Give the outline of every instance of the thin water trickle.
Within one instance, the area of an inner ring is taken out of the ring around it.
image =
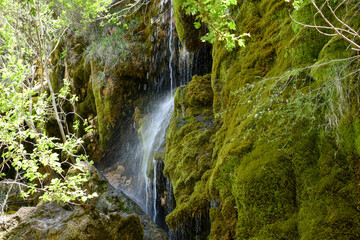
[[[173,5],[172,1],[168,0],[167,3],[170,8],[169,13],[166,20],[169,24],[168,33],[168,76],[164,78],[163,76],[156,82],[160,83],[157,88],[161,86],[164,79],[170,83],[170,88],[168,96],[154,103],[155,108],[151,110],[146,122],[143,126],[144,131],[141,131],[142,140],[141,142],[143,155],[142,162],[142,173],[145,183],[145,209],[148,215],[152,217],[154,221],[161,225],[165,225],[165,218],[164,214],[168,214],[173,209],[172,204],[171,196],[172,189],[170,180],[166,180],[166,184],[158,190],[157,187],[162,185],[156,182],[161,178],[158,174],[162,176],[162,168],[158,169],[158,159],[154,159],[154,154],[165,151],[166,131],[172,115],[174,100],[174,94],[176,87],[186,84],[190,81],[192,76],[191,65],[194,54],[188,52],[184,46],[181,46],[180,42],[175,36]]]
[[[157,209],[156,205],[157,199],[157,189],[156,185],[157,186],[156,182],[157,178],[157,164],[155,159],[153,159],[154,172],[153,183],[153,207],[154,215],[153,220],[156,221],[157,213]]]
[[[169,41],[168,45],[169,45],[170,56],[169,60],[170,84],[170,88],[172,91],[174,87],[173,84],[173,69],[172,65],[174,56],[174,52],[173,45],[174,44],[173,39],[173,4],[171,0],[170,7],[170,13],[169,30]]]

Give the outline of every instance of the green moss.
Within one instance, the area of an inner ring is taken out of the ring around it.
[[[331,134],[323,134],[320,140],[320,155],[317,168],[312,168],[312,181],[303,182],[305,187],[303,191],[302,205],[299,212],[299,230],[303,239],[334,239],[340,236],[344,239],[354,239],[359,237],[358,231],[359,227],[358,212],[354,207],[359,194],[352,167],[358,165],[354,161],[354,157],[357,158],[353,151],[348,152],[346,149],[351,150],[343,145],[337,145],[335,136]],[[343,138],[349,140],[354,138],[352,133]],[[352,126],[343,126],[348,134]]]
[[[285,58],[289,58],[293,65],[308,65],[316,61],[319,53],[323,47],[326,42],[326,38],[322,35],[317,32],[316,30],[307,28],[304,27],[296,33],[294,37],[290,40],[290,48],[286,55],[285,53]]]
[[[203,190],[205,186],[204,185],[204,181],[197,182],[193,192],[190,198],[188,198],[179,205],[166,217],[166,221],[169,227],[173,229],[177,229],[177,228],[182,226],[192,216],[201,215],[205,213],[208,209],[208,201],[205,194]]]
[[[204,76],[198,77],[200,76],[194,76],[192,81],[188,85],[184,100],[187,107],[186,111],[186,115],[202,114],[211,115],[212,113],[212,108],[211,108],[213,101],[213,92],[211,86],[211,75],[209,74]]]
[[[195,76],[188,86],[182,87],[178,89],[175,95],[175,108],[167,136],[164,173],[171,179],[173,186],[176,203],[176,207],[172,213],[167,216],[166,220],[169,226],[174,229],[181,226],[188,220],[190,216],[200,215],[207,211],[208,207],[208,200],[204,190],[208,175],[203,175],[211,167],[212,144],[211,139],[213,134],[211,110],[212,100],[212,89],[210,83],[210,75],[201,77]]]
[[[122,238],[126,239],[139,240],[144,238],[144,233],[143,229],[139,216],[135,215],[130,215],[126,217],[121,218],[123,219],[122,220],[119,225],[117,231],[121,237]]]
[[[238,174],[233,187],[233,194],[237,202],[238,212],[239,216],[238,221],[237,237],[242,238],[258,237],[263,238],[262,233],[258,231],[264,226],[275,223],[281,226],[281,221],[287,221],[289,217],[296,213],[295,202],[296,197],[295,192],[295,185],[294,176],[290,159],[286,159],[284,152],[279,150],[278,144],[263,143],[262,145],[256,146],[249,156],[244,157],[243,161],[237,169]],[[295,239],[296,235],[289,236],[290,239]],[[296,228],[291,231],[296,233]]]
[[[330,39],[323,47],[319,55],[319,59],[314,65],[311,70],[311,77],[315,79],[318,83],[318,85],[322,84],[330,78],[334,78],[337,73],[338,73],[339,69],[346,67],[349,63],[349,61],[340,61],[337,65],[329,64],[329,61],[336,59],[344,59],[350,57],[350,53],[351,52],[347,51],[348,45],[345,40],[338,36],[335,36]]]
[[[88,92],[83,102],[80,103],[77,109],[78,112],[77,112],[82,118],[87,117],[88,114],[95,114],[96,112],[95,100],[94,95],[91,88],[90,89],[89,87]]]
[[[137,96],[138,92],[137,84],[133,77],[129,76],[124,76],[115,70],[106,73],[102,72],[102,68],[95,63],[91,63],[91,69],[92,73],[90,79],[91,88],[94,96],[97,115],[97,122],[101,147],[105,147],[113,135],[116,124],[116,122],[122,120],[125,122],[133,115],[132,106],[133,108],[133,99]],[[121,125],[118,131],[122,131],[126,126]]]
[[[221,212],[221,208],[217,207],[214,207],[210,209],[211,228],[211,232],[209,238],[210,239],[222,239],[227,240],[234,239],[234,235],[231,232],[233,231],[229,225],[228,226],[225,220],[224,222],[223,216]]]
[[[356,187],[359,169],[358,131],[357,94],[350,90],[358,85],[351,85],[353,78],[347,75],[357,68],[345,61],[339,65],[315,66],[331,60],[350,56],[345,43],[340,37],[328,37],[320,34],[315,30],[295,24],[288,16],[289,4],[272,0],[261,1],[244,1],[237,9],[236,23],[240,32],[250,32],[252,36],[248,41],[246,48],[236,49],[232,53],[227,52],[221,42],[216,42],[213,46],[213,67],[211,75],[211,83],[214,94],[213,101],[213,109],[217,126],[212,136],[213,146],[211,166],[205,188],[207,198],[218,200],[221,206],[210,208],[211,232],[209,239],[244,239],[334,239],[339,238],[358,239],[358,213],[356,209],[360,190]],[[316,11],[308,4],[298,11],[293,13],[293,17],[300,22],[311,24]]]

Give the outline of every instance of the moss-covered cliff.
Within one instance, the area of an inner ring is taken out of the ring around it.
[[[330,62],[335,59],[350,57],[355,53],[344,40],[337,36],[331,37],[321,34],[313,28],[304,27],[291,20],[289,13],[299,22],[312,24],[315,10],[309,3],[294,13],[286,1],[266,0],[258,1],[244,0],[232,11],[239,33],[248,32],[252,35],[245,47],[228,52],[220,41],[213,44],[213,66],[211,76],[197,77],[186,87],[180,88],[176,94],[174,115],[169,129],[165,162],[165,173],[172,180],[177,207],[166,219],[170,227],[175,228],[186,222],[188,216],[195,216],[209,209],[211,221],[210,239],[360,239],[359,185],[359,128],[358,76],[359,58]],[[358,29],[359,13],[353,11],[351,23],[354,29]],[[180,13],[176,20],[178,25],[185,21]],[[184,24],[183,28],[190,27]]]

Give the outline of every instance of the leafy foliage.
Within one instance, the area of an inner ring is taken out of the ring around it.
[[[229,8],[237,4],[237,0],[186,0],[183,4],[186,14],[195,16],[198,21],[194,22],[195,28],[199,29],[201,26],[201,22],[205,24],[209,30],[207,34],[201,38],[203,41],[207,41],[213,43],[217,38],[221,41],[225,41],[227,50],[232,50],[238,45],[245,48],[245,36],[251,36],[247,33],[237,35],[233,33],[236,29],[236,25],[234,21],[230,18]]]
[[[81,123],[77,120],[72,127],[67,122],[68,116],[76,114],[74,110],[77,96],[71,94],[69,80],[63,79],[62,87],[57,94],[52,88],[50,77],[53,67],[50,58],[52,54],[58,46],[66,30],[74,23],[74,19],[80,20],[82,24],[92,22],[97,18],[106,14],[106,6],[111,2],[94,0],[88,1],[80,0],[72,1],[62,0],[46,1],[41,0],[36,2],[31,0],[19,1],[11,1],[5,0],[0,2],[0,40],[1,44],[0,49],[0,151],[2,162],[0,168],[2,177],[13,177],[14,180],[4,180],[0,183],[15,184],[22,188],[22,196],[27,197],[35,193],[40,193],[43,200],[68,202],[76,200],[84,201],[97,196],[88,187],[84,188],[89,177],[88,169],[90,164],[86,155],[78,154],[83,142],[76,134],[76,131],[82,123],[87,131],[92,131],[86,120]],[[59,135],[49,135],[46,127],[51,122],[57,122]],[[9,173],[9,169],[15,170],[15,176]]]
[[[102,23],[102,27],[93,29],[86,37],[90,43],[86,48],[85,52],[87,61],[94,61],[100,64],[106,68],[113,68],[116,64],[129,62],[133,62],[132,60],[137,52],[142,52],[145,50],[145,46],[134,39],[135,38],[132,34],[132,32],[139,22],[139,19],[134,18],[130,20],[123,20],[120,22],[121,24],[110,22]]]
[[[40,199],[47,200],[53,200],[67,202],[78,199],[85,200],[96,196],[96,193],[92,194],[88,194],[81,186],[88,180],[88,175],[85,163],[89,164],[86,156],[76,154],[77,150],[83,142],[74,134],[68,133],[66,142],[62,143],[59,138],[48,136],[44,125],[53,118],[53,112],[51,106],[51,100],[46,93],[39,95],[30,88],[26,87],[24,82],[26,75],[26,69],[20,62],[14,63],[13,67],[16,72],[5,72],[6,69],[2,69],[3,76],[2,80],[12,78],[12,82],[7,83],[3,80],[0,89],[1,93],[0,100],[0,137],[3,161],[0,169],[4,169],[5,165],[12,165],[20,176],[21,182],[16,182],[8,180],[3,181],[3,183],[14,183],[25,187],[22,192],[22,196],[27,197],[31,194],[39,191],[43,193]],[[63,98],[70,103],[72,101],[66,98],[69,94],[69,83],[66,85],[57,96],[59,101]],[[78,169],[79,173],[73,176],[66,177],[64,169],[71,167]],[[75,158],[77,163],[73,164],[69,158]],[[52,178],[50,184],[47,184],[49,177]],[[1,176],[6,176],[3,172]]]

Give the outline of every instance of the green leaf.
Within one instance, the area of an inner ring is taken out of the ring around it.
[[[201,27],[201,23],[199,22],[194,22],[194,25],[196,29],[199,29]]]
[[[245,40],[243,39],[239,39],[238,41],[238,45],[241,47],[245,47]]]
[[[236,30],[236,24],[233,22],[229,22],[228,25],[229,29],[232,30]]]
[[[65,49],[61,54],[61,58],[64,59],[66,57],[67,53],[67,51]]]
[[[30,14],[33,16],[36,16],[36,10],[33,6],[30,10]]]

